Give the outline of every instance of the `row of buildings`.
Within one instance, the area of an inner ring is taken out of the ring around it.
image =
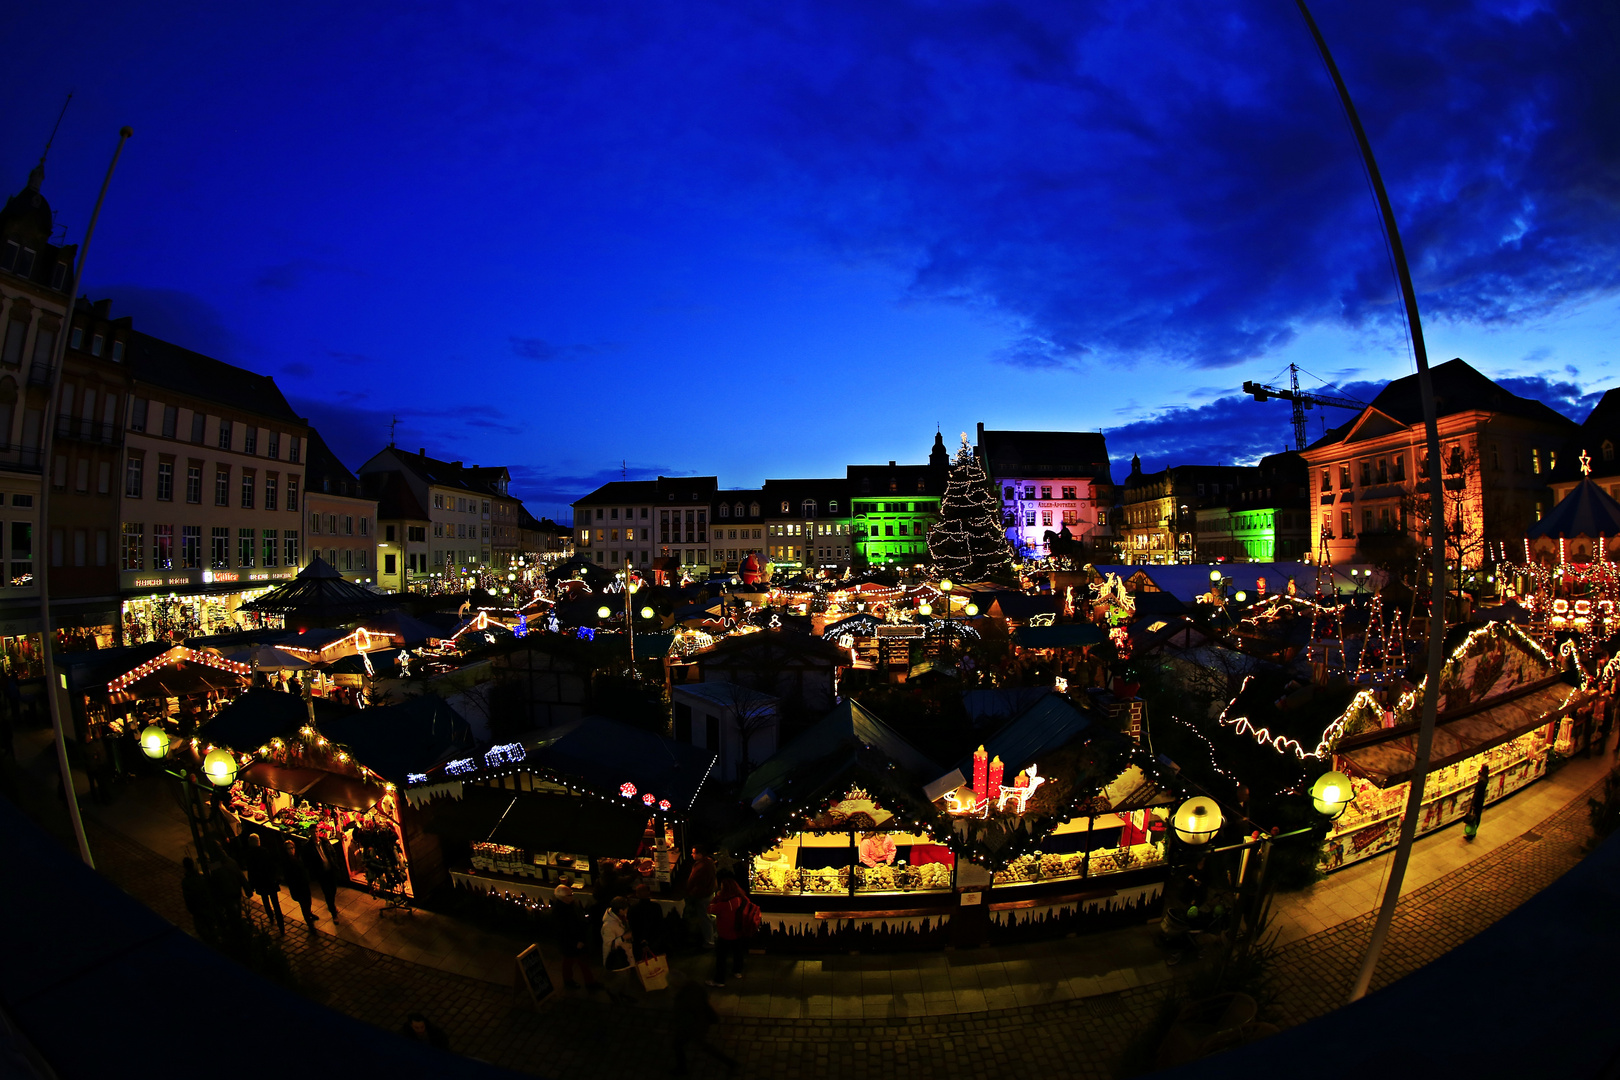
[[[1353,418],[1304,449],[1268,455],[1255,466],[1192,464],[1145,473],[1136,457],[1122,483],[1114,483],[1102,433],[986,430],[980,423],[972,451],[1000,495],[1008,543],[1025,558],[1065,555],[1090,562],[1163,563],[1382,560],[1427,543],[1426,454],[1416,375],[1393,381]],[[735,572],[750,555],[785,570],[833,571],[926,563],[928,530],[938,519],[950,461],[939,435],[926,464],[850,465],[841,477],[766,481],[760,488],[723,489],[715,476],[611,482],[574,503],[576,550],[607,568],[680,566],[692,573]],[[1620,392],[1611,392],[1579,426],[1542,402],[1511,393],[1458,358],[1432,369],[1442,446],[1448,562],[1474,566],[1522,556],[1522,535],[1580,479],[1581,455],[1607,487],[1620,496]]]
[[[523,553],[556,550],[567,540],[566,530],[532,518],[508,491],[508,470],[440,460],[389,446],[351,472],[269,378],[142,333],[129,317],[112,318],[110,300],[71,302],[68,293],[75,247],[51,243],[54,222],[42,190],[42,165],[0,212],[0,562],[0,648],[26,670],[41,628],[38,576],[49,565],[53,621],[67,643],[89,646],[145,640],[174,630],[203,631],[226,628],[238,603],[294,575],[318,555],[353,581],[397,591],[419,588],[449,565],[503,565]],[[48,484],[49,520],[39,518]]]

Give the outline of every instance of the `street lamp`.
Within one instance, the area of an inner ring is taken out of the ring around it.
[[[1173,825],[1176,837],[1190,846],[1200,847],[1212,840],[1218,833],[1223,823],[1223,815],[1218,803],[1206,796],[1195,796],[1180,804],[1173,816]]]
[[[597,609],[597,615],[599,619],[608,619],[611,615],[611,611],[609,607],[604,604]]]
[[[1314,808],[1330,820],[1337,820],[1344,812],[1353,798],[1351,782],[1345,774],[1335,771],[1330,771],[1322,775],[1313,783],[1310,792]]]
[[[227,749],[219,748],[209,752],[203,760],[203,770],[209,781],[217,787],[227,787],[233,783],[237,775],[238,765],[234,754]]]
[[[141,732],[140,743],[142,751],[149,759],[160,760],[167,756],[171,742],[169,734],[162,726],[154,723],[148,726]]]

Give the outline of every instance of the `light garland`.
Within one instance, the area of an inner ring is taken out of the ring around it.
[[[251,676],[253,670],[249,665],[229,660],[210,652],[176,645],[159,655],[110,681],[107,685],[108,693],[116,693],[161,668],[185,662],[190,662],[244,676]]]

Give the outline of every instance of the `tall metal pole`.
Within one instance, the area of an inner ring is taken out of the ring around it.
[[[1336,63],[1304,0],[1295,0],[1329,72],[1354,133],[1382,214],[1383,226],[1402,291],[1415,360],[1426,439],[1430,517],[1431,591],[1427,664],[1415,761],[1397,849],[1369,944],[1348,1000],[1352,1002],[1366,995],[1391,926],[1414,841],[1430,761],[1443,656],[1445,580],[1444,513],[1440,450],[1434,394],[1416,297],[1394,213],[1367,136]]]
[[[67,753],[65,727],[55,662],[49,586],[50,573],[49,514],[53,482],[52,453],[65,351],[70,334],[76,302],[91,239],[124,144],[134,131],[126,125],[120,130],[119,139],[86,229],[68,293],[66,316],[53,351],[46,419],[41,449],[42,481],[39,515],[44,541],[39,573],[44,675],[61,779],[73,827],[81,856],[88,866],[94,867],[75,791]]]

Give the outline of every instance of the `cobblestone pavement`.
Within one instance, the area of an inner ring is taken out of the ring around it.
[[[729,1018],[716,1041],[742,1062],[741,1076],[786,1079],[818,1077],[853,1078],[1002,1069],[1080,1077],[1114,1077],[1126,1048],[1155,1018],[1172,985],[1161,984],[1068,1001],[923,1019],[874,1014],[856,1019]],[[667,1073],[669,1015],[658,1007],[616,1005],[599,998],[559,997],[538,1012],[515,990],[388,956],[325,934],[311,934],[290,919],[284,943],[295,973],[309,995],[362,1021],[395,1030],[407,1012],[420,1009],[447,1031],[454,1049],[495,1064],[553,1076],[584,1068],[596,1075],[642,1077]],[[1556,879],[1579,860],[1588,835],[1586,796],[1582,793],[1530,833],[1403,897],[1374,987],[1382,986],[1434,959],[1486,927]],[[1274,997],[1261,1016],[1289,1026],[1330,1010],[1342,1002],[1371,931],[1371,914],[1281,947],[1272,965]],[[179,894],[177,866],[110,829],[95,824],[92,839],[103,874],[179,926],[191,927]],[[722,1074],[712,1061],[694,1060],[694,1076]]]

